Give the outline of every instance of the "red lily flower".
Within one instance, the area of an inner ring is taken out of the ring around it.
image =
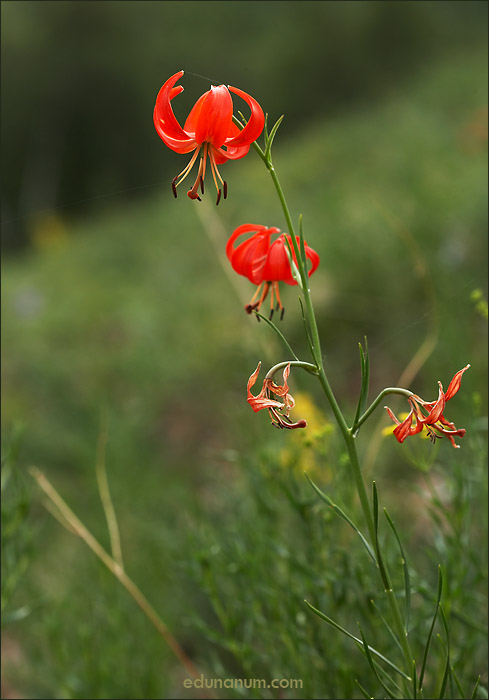
[[[272,425],[278,428],[294,429],[299,428],[306,428],[307,422],[303,419],[297,422],[292,422],[289,417],[290,410],[294,407],[295,403],[293,398],[289,393],[289,388],[287,382],[290,371],[290,362],[285,368],[283,374],[284,384],[281,386],[274,383],[272,378],[264,378],[262,389],[259,395],[255,396],[251,393],[251,388],[256,382],[261,366],[261,362],[259,362],[257,368],[249,378],[247,386],[247,400],[255,413],[263,409],[267,409],[272,420]],[[284,399],[283,403],[271,398],[272,393]]]
[[[229,160],[240,159],[248,153],[251,143],[259,137],[264,127],[264,114],[259,104],[251,96],[239,89],[229,86],[213,86],[197,100],[182,128],[175,116],[170,101],[184,90],[183,86],[175,84],[185,73],[181,70],[168,79],[158,93],[153,115],[154,125],[159,136],[169,148],[178,153],[187,153],[194,152],[187,166],[172,180],[172,190],[176,198],[178,185],[187,177],[200,153],[199,167],[195,183],[187,195],[192,199],[200,199],[198,193],[199,185],[203,194],[207,157],[209,157],[213,179],[218,192],[217,205],[221,197],[221,190],[218,181],[222,186],[225,199],[227,195],[227,183],[222,179],[217,166]],[[233,104],[230,91],[242,98],[250,106],[251,116],[242,131],[232,122]]]
[[[403,421],[399,421],[389,408],[385,407],[390,417],[397,425],[393,432],[397,440],[401,443],[409,436],[419,434],[425,427],[431,440],[445,436],[449,439],[453,447],[460,448],[455,443],[454,436],[462,437],[466,434],[466,429],[456,429],[455,425],[444,418],[443,413],[446,402],[456,394],[460,387],[463,373],[471,366],[469,364],[455,374],[450,383],[446,392],[444,392],[441,382],[438,382],[439,388],[439,394],[437,400],[433,402],[427,402],[414,394],[408,398],[411,407],[411,411]]]
[[[250,303],[245,306],[245,310],[250,314],[255,310],[259,309],[271,288],[271,306],[270,319],[273,314],[274,296],[277,302],[277,310],[281,308],[281,319],[285,311],[280,298],[278,282],[282,281],[290,285],[298,284],[292,274],[288,253],[286,237],[292,247],[292,240],[290,234],[281,234],[272,244],[271,239],[272,235],[280,233],[279,229],[274,227],[270,228],[261,225],[243,224],[236,229],[228,241],[226,248],[226,254],[236,272],[246,277],[252,282],[257,285],[257,289]],[[312,264],[308,272],[309,277],[316,269],[320,260],[319,255],[305,243],[306,256]],[[240,235],[255,232],[250,238],[234,247],[234,243]],[[295,254],[292,249],[294,263],[298,264]],[[298,244],[300,237],[296,237]]]

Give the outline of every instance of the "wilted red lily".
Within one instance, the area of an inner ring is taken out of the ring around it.
[[[226,248],[226,254],[236,272],[246,277],[258,287],[250,303],[244,306],[248,314],[255,310],[259,310],[271,288],[270,319],[273,313],[274,298],[277,302],[277,310],[281,308],[281,318],[283,317],[284,309],[280,298],[278,282],[282,281],[290,285],[298,284],[292,274],[285,238],[287,238],[292,249],[292,239],[289,234],[281,234],[272,244],[271,240],[272,234],[280,234],[280,229],[273,227],[269,228],[261,225],[243,224],[236,229],[228,241]],[[320,260],[319,255],[305,243],[306,257],[311,261],[311,267],[308,272],[309,277],[316,269]],[[234,247],[235,240],[240,236],[251,232],[255,232],[251,237]],[[295,254],[292,250],[294,263],[298,264]],[[299,245],[299,237],[295,238]]]
[[[454,375],[445,393],[441,383],[438,381],[439,389],[438,400],[428,403],[413,393],[408,399],[412,410],[402,422],[398,420],[389,408],[385,407],[390,417],[397,425],[393,433],[401,444],[408,436],[418,434],[425,428],[430,438],[434,442],[436,438],[446,436],[455,448],[460,448],[455,443],[454,437],[464,437],[466,429],[456,429],[455,425],[444,418],[443,413],[446,402],[454,396],[460,388],[462,375],[470,367],[470,363]]]
[[[251,96],[239,89],[225,85],[213,86],[198,99],[187,118],[183,128],[175,117],[170,101],[184,90],[183,86],[175,84],[185,73],[181,70],[168,79],[158,93],[153,116],[156,131],[167,146],[174,151],[182,154],[194,152],[189,162],[182,172],[172,180],[172,190],[176,198],[178,185],[187,177],[200,153],[198,173],[192,189],[188,191],[188,197],[200,200],[198,193],[199,186],[203,195],[207,158],[209,157],[213,179],[218,192],[217,205],[221,197],[221,188],[218,183],[222,185],[224,199],[227,195],[227,185],[220,175],[217,166],[229,160],[240,159],[248,153],[251,143],[259,137],[264,127],[264,114],[259,104]],[[233,103],[230,91],[242,98],[250,106],[251,116],[242,131],[232,122],[233,110]]]
[[[248,380],[247,389],[247,400],[255,413],[263,409],[267,409],[275,427],[288,429],[303,428],[307,427],[307,422],[303,419],[295,423],[290,420],[289,416],[290,410],[294,407],[295,403],[293,398],[289,393],[289,388],[287,382],[290,371],[290,363],[284,368],[283,377],[284,384],[281,386],[274,383],[272,378],[265,377],[260,395],[255,396],[251,393],[251,389],[256,382],[261,366],[261,362],[259,362],[257,368]],[[284,399],[283,403],[271,398],[272,393]]]

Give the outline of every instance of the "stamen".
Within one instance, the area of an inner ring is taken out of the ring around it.
[[[175,182],[178,178],[178,176],[176,176],[172,181],[171,185],[173,194],[176,199],[177,197],[177,191]]]
[[[219,187],[218,191],[216,203],[216,207],[219,203],[221,198],[221,190]]]
[[[204,165],[204,161],[201,156],[197,177],[191,190],[188,191],[187,195],[192,199],[198,199],[200,202],[201,200],[197,192],[200,185],[203,193],[203,181],[202,174]]]
[[[204,194],[204,180],[202,175],[201,174],[200,181],[201,193]]]
[[[227,183],[224,179],[223,185],[223,189],[224,197],[225,200],[227,197]]]
[[[176,176],[173,180],[172,185],[174,182],[176,187],[187,177],[193,166],[199,154],[201,147],[197,148],[192,157],[186,167],[182,171],[181,173]]]

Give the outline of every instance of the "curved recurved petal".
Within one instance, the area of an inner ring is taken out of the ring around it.
[[[439,386],[439,393],[437,401],[436,401],[426,417],[419,420],[422,424],[432,425],[438,421],[443,412],[445,405],[445,396],[441,382],[438,382]]]
[[[447,401],[455,395],[459,389],[461,384],[462,374],[471,366],[468,363],[465,367],[455,374],[451,381],[445,394],[445,401]]]
[[[235,147],[245,145],[249,145],[259,137],[263,130],[265,120],[263,110],[256,100],[240,89],[228,86],[229,90],[243,99],[247,103],[250,108],[251,112],[250,118],[245,126],[238,135],[234,136],[227,140],[225,145]]]
[[[171,140],[180,141],[184,141],[189,139],[189,135],[182,128],[175,116],[171,107],[170,100],[182,91],[182,86],[174,87],[175,83],[183,76],[184,72],[183,70],[170,77],[164,84],[158,93],[154,111],[154,123],[159,134],[163,139],[163,135]]]

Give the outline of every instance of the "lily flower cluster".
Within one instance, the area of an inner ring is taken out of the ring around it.
[[[172,190],[176,199],[178,186],[185,180],[199,158],[197,175],[193,185],[187,193],[190,199],[202,201],[199,192],[204,195],[204,182],[208,161],[217,193],[217,204],[227,197],[227,184],[217,168],[227,161],[240,159],[247,155],[251,145],[261,134],[265,125],[264,113],[257,101],[247,93],[237,88],[223,85],[213,86],[197,100],[182,127],[174,114],[171,101],[185,89],[177,83],[184,74],[182,69],[170,77],[159,90],[153,114],[154,128],[167,147],[179,154],[193,153],[188,164],[172,181]],[[281,232],[278,228],[252,224],[243,224],[235,229],[226,246],[226,254],[234,270],[257,286],[255,293],[245,309],[248,314],[258,312],[270,292],[270,320],[275,311],[281,310],[281,320],[284,312],[279,290],[279,281],[292,286],[300,283],[296,250],[305,256],[303,269],[311,276],[320,263],[319,254],[297,236],[293,239],[290,234]],[[400,443],[425,429],[432,442],[441,437],[447,437],[455,448],[460,446],[455,443],[455,437],[464,437],[466,429],[458,429],[443,416],[445,405],[459,390],[463,373],[468,369],[468,365],[454,375],[445,393],[440,381],[437,401],[428,402],[414,394],[409,394],[410,413],[400,422],[389,407],[385,407],[396,426],[392,432]],[[290,363],[284,368],[282,386],[273,382],[274,367],[266,376],[260,393],[255,397],[251,392],[262,366],[260,362],[248,381],[247,399],[254,412],[267,409],[276,427],[290,429],[306,427],[306,420],[294,422],[288,417],[294,404],[287,382],[290,371]],[[250,108],[250,116],[240,128],[233,120],[233,98],[231,93],[242,99]],[[273,135],[279,123],[278,121],[267,140],[265,153],[269,151]],[[239,236],[251,234],[246,240],[236,243]]]
[[[268,228],[262,225],[244,224],[235,229],[227,243],[226,254],[233,268],[237,273],[246,277],[253,283],[258,286],[251,300],[245,307],[248,314],[259,310],[271,289],[270,310],[270,319],[274,311],[274,303],[276,299],[276,310],[281,310],[281,318],[283,317],[284,309],[279,292],[279,281],[295,286],[297,282],[292,273],[290,259],[296,266],[297,262],[295,253],[292,248],[292,240],[290,234],[281,234],[280,229],[274,227]],[[306,258],[310,261],[311,266],[308,272],[309,277],[316,269],[320,260],[319,255],[304,242]],[[253,233],[251,237],[235,246],[236,241],[241,235]],[[280,234],[272,243],[271,238],[276,234]],[[300,237],[296,237],[298,245]]]
[[[397,425],[393,433],[400,444],[409,436],[418,434],[425,428],[432,442],[441,437],[447,437],[455,448],[459,448],[454,439],[456,437],[464,437],[466,429],[456,429],[455,424],[446,420],[443,414],[446,404],[459,390],[463,373],[471,366],[469,364],[454,375],[445,393],[443,389],[442,383],[438,381],[439,393],[437,400],[432,402],[426,402],[414,393],[408,398],[411,408],[410,412],[402,422],[398,420],[389,407],[385,407],[389,416]]]
[[[264,113],[256,100],[240,89],[225,85],[213,86],[199,98],[190,112],[182,128],[173,111],[171,101],[184,90],[183,86],[174,84],[185,74],[182,69],[167,80],[158,93],[153,115],[154,125],[159,136],[168,147],[179,154],[194,153],[187,165],[172,181],[173,194],[177,198],[177,187],[186,179],[200,154],[198,172],[194,184],[187,194],[192,199],[201,200],[198,190],[204,195],[204,180],[206,172],[207,159],[209,159],[212,175],[217,192],[217,205],[223,192],[224,200],[227,196],[227,183],[219,174],[218,166],[229,160],[240,159],[248,153],[251,143],[259,137],[264,127]],[[243,130],[233,123],[233,102],[231,92],[242,98],[248,105],[252,114]]]
[[[247,400],[254,412],[267,409],[272,420],[272,425],[281,429],[288,429],[305,428],[307,424],[306,420],[302,419],[297,422],[293,422],[289,417],[290,411],[295,405],[295,401],[289,392],[289,388],[287,382],[290,372],[290,363],[285,366],[283,373],[283,386],[275,384],[269,372],[265,378],[260,392],[256,397],[251,393],[251,389],[256,382],[261,366],[261,362],[259,362],[257,368],[249,378],[247,388]],[[283,398],[283,402],[271,398],[271,394]]]

